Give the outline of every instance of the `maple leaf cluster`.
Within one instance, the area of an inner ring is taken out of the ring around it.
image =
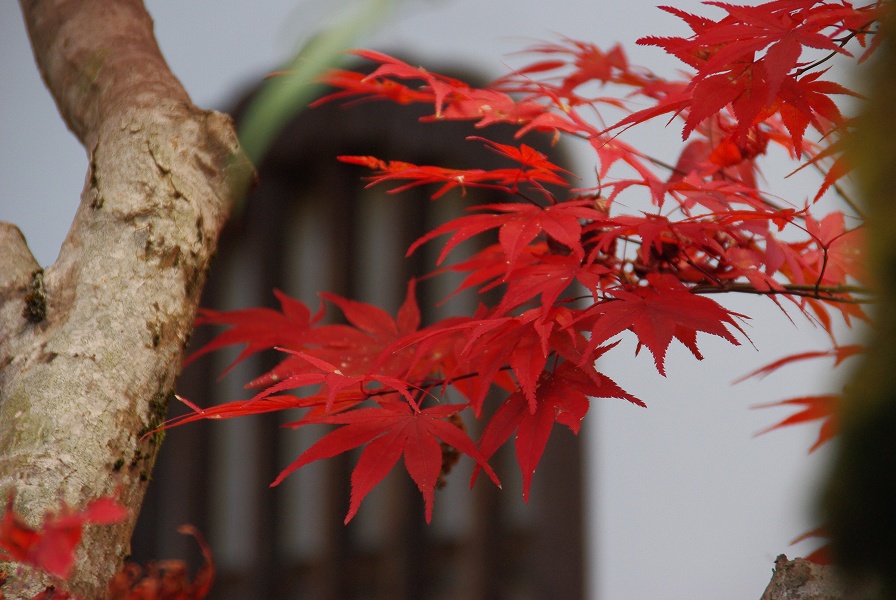
[[[824,75],[833,57],[863,61],[875,47],[883,2],[857,6],[845,1],[777,0],[753,7],[707,1],[726,14],[717,21],[664,6],[693,30],[688,37],[645,37],[639,43],[658,47],[681,60],[689,70],[674,80],[630,64],[624,51],[567,39],[530,48],[537,59],[482,89],[370,50],[354,52],[378,66],[368,75],[338,69],[324,79],[338,90],[318,103],[348,98],[431,104],[434,112],[423,120],[471,119],[484,131],[495,122],[515,125],[518,139],[532,131],[586,139],[596,159],[597,187],[574,188],[573,175],[527,144],[510,145],[471,137],[508,160],[506,168],[462,170],[367,156],[339,157],[374,170],[370,185],[399,182],[393,193],[418,185],[435,185],[433,200],[476,186],[503,191],[508,201],[471,207],[468,214],[440,225],[414,243],[408,252],[446,235],[435,273],[465,273],[458,290],[498,291],[498,301],[481,304],[474,314],[455,316],[422,327],[413,280],[396,318],[374,306],[326,293],[319,312],[276,291],[281,310],[255,308],[225,312],[203,309],[197,324],[229,327],[188,360],[230,345],[245,345],[236,361],[271,347],[282,351],[282,362],[247,386],[260,390],[250,399],[201,409],[184,399],[193,411],[168,425],[294,409],[305,411],[288,428],[319,422],[338,426],[286,467],[272,486],[303,465],[364,446],[352,476],[351,520],[363,499],[400,459],[423,495],[429,521],[435,492],[457,452],[468,456],[497,484],[488,459],[513,437],[525,496],[554,425],[559,424],[577,432],[593,398],[617,398],[644,405],[597,368],[598,358],[615,348],[621,336],[633,336],[664,376],[666,351],[675,339],[700,360],[697,333],[711,334],[738,346],[744,339],[743,318],[709,296],[721,293],[753,294],[769,298],[783,310],[791,307],[830,334],[838,362],[855,350],[835,343],[832,318],[864,319],[861,213],[838,182],[850,169],[841,156],[842,139],[852,124],[832,96],[859,96]],[[809,166],[822,172],[820,186],[798,199],[781,198],[760,187],[759,163],[774,147],[788,155],[797,169]],[[628,131],[656,120],[680,127],[683,143],[677,158],[662,161],[623,140]],[[830,417],[835,396],[784,400],[804,410],[774,427],[826,418],[819,444],[834,434]],[[447,259],[457,245],[476,236],[493,241],[469,258],[451,264]],[[460,414],[487,421],[477,443],[469,437]],[[482,406],[495,389],[505,390],[505,398],[489,418]],[[820,200],[836,192],[848,209],[824,212]],[[340,310],[344,324],[325,320],[326,306]],[[771,364],[772,369],[811,355]],[[818,141],[806,139],[810,126]]]

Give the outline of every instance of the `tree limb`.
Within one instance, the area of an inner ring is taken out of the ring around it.
[[[16,227],[0,224],[0,466],[0,497],[16,487],[16,510],[35,526],[61,499],[74,506],[117,491],[123,504],[133,509],[129,521],[119,526],[87,527],[72,582],[72,590],[88,598],[102,598],[107,580],[123,561],[162,434],[148,434],[161,424],[191,329],[207,268],[230,205],[244,194],[254,171],[240,149],[229,116],[196,108],[163,59],[153,35],[151,18],[138,0],[20,0],[38,66],[66,124],[87,148],[89,168],[77,213],[56,263],[41,272]],[[34,573],[18,570],[2,589],[7,598],[30,598],[48,583]]]

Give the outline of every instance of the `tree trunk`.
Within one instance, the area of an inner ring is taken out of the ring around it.
[[[16,510],[33,525],[39,525],[45,512],[59,507],[60,500],[77,507],[96,497],[116,493],[131,513],[127,522],[116,526],[87,526],[71,582],[72,590],[88,598],[103,598],[106,582],[128,554],[129,541],[162,434],[152,432],[162,423],[189,335],[206,272],[230,205],[244,193],[254,171],[240,149],[229,116],[196,108],[163,59],[154,38],[151,19],[139,0],[20,0],[38,66],[65,122],[87,149],[90,165],[77,214],[56,263],[42,272],[15,226],[0,224],[0,500],[16,489]],[[49,582],[33,571],[14,568],[3,592],[7,598],[30,598]],[[19,199],[32,202],[39,211],[39,199]]]

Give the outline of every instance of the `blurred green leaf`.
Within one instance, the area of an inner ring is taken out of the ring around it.
[[[285,74],[269,78],[250,102],[239,128],[239,135],[244,151],[257,166],[260,162],[277,133],[294,115],[303,109],[319,93],[321,86],[314,80],[327,69],[337,67],[344,63],[348,58],[344,51],[354,45],[359,39],[380,25],[390,13],[397,0],[367,0],[353,4],[353,9],[340,16],[333,25],[319,32],[307,42],[283,70]]]

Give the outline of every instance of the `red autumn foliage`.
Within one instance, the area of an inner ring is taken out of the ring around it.
[[[81,510],[74,509],[63,502],[58,512],[47,514],[40,529],[29,527],[13,509],[14,494],[10,494],[5,511],[0,522],[0,558],[36,568],[59,579],[60,584],[69,577],[85,524],[108,525],[124,520],[129,512],[114,497],[101,497],[89,503]],[[127,564],[109,581],[107,600],[199,600],[206,597],[214,579],[214,561],[209,546],[195,527],[184,525],[177,530],[196,538],[200,546],[205,562],[192,581],[188,575],[186,564],[179,560],[168,560],[150,564],[144,569],[133,563]],[[66,590],[63,585],[51,585],[35,596],[32,600],[78,600],[78,596]],[[0,570],[0,600],[4,598],[2,587],[9,574]]]
[[[281,349],[284,360],[248,385],[262,390],[247,400],[194,410],[168,426],[209,418],[227,418],[295,408],[307,410],[291,428],[315,422],[341,425],[296,459],[273,484],[301,466],[366,444],[352,476],[353,496],[346,522],[355,514],[362,499],[400,459],[424,496],[428,521],[446,444],[469,456],[498,483],[486,461],[513,436],[525,497],[548,438],[557,422],[577,433],[592,398],[617,398],[645,406],[597,369],[596,359],[617,347],[619,336],[631,336],[652,354],[657,371],[665,376],[665,353],[675,339],[701,360],[697,333],[711,334],[738,346],[746,337],[740,324],[746,316],[727,309],[710,294],[749,294],[769,298],[782,310],[792,309],[834,337],[834,317],[863,318],[861,212],[836,182],[850,170],[838,154],[851,121],[833,97],[859,95],[824,77],[831,59],[862,61],[874,49],[884,2],[857,6],[845,1],[775,0],[755,7],[707,2],[727,13],[718,21],[664,6],[694,31],[689,37],[644,37],[639,43],[657,47],[680,59],[689,70],[679,79],[669,79],[631,64],[621,46],[603,50],[592,44],[567,39],[532,47],[535,60],[482,90],[371,50],[355,53],[379,65],[370,75],[334,70],[324,80],[338,90],[318,103],[349,98],[432,104],[429,120],[466,119],[483,128],[498,122],[514,124],[519,138],[531,131],[586,139],[594,153],[597,187],[573,189],[574,177],[522,142],[517,147],[471,137],[507,158],[508,167],[491,171],[411,164],[397,159],[363,156],[338,158],[374,169],[369,184],[399,183],[391,192],[434,183],[433,200],[476,185],[506,192],[508,203],[473,206],[468,214],[438,226],[413,244],[408,253],[446,234],[439,264],[462,242],[495,231],[498,238],[466,260],[438,268],[467,274],[458,289],[497,290],[500,298],[476,311],[421,327],[413,281],[395,320],[377,307],[324,293],[324,301],[342,311],[348,324],[324,323],[324,316],[277,292],[283,310],[202,311],[197,324],[230,326],[194,356],[229,345],[245,345],[238,360],[263,349]],[[803,198],[785,199],[760,186],[759,165],[773,149],[787,153],[797,169],[808,164],[821,171],[821,184]],[[671,160],[654,158],[623,139],[630,130],[657,120],[678,127],[685,143]],[[768,429],[811,420],[824,422],[817,446],[832,436],[834,394],[781,401],[806,408]],[[497,387],[509,393],[486,423],[477,448],[457,422],[462,411],[482,420],[485,397]],[[833,190],[843,199],[844,210],[826,210],[820,200]],[[458,391],[466,404],[441,403],[448,387]],[[764,372],[808,355],[773,362]],[[838,346],[838,363],[854,347]],[[818,140],[806,140],[810,126]],[[302,397],[284,393],[302,388]]]
[[[364,496],[380,482],[402,456],[408,472],[415,482],[424,498],[427,521],[431,519],[434,493],[442,470],[442,443],[447,444],[472,457],[489,475],[497,485],[497,478],[473,442],[461,428],[451,422],[450,418],[464,408],[464,405],[444,404],[422,409],[404,402],[383,402],[381,406],[357,409],[340,414],[323,416],[315,419],[303,419],[304,423],[324,423],[345,425],[322,438],[282,472],[271,485],[276,485],[295,470],[318,459],[331,457],[367,443],[352,476],[352,494],[350,508],[345,520],[349,521],[357,511]]]
[[[74,552],[80,542],[85,524],[112,524],[127,518],[127,510],[112,497],[102,497],[89,503],[82,510],[76,510],[63,502],[58,512],[46,514],[41,528],[35,529],[26,524],[13,509],[14,493],[11,493],[4,513],[0,522],[0,557],[34,567],[62,579],[67,578],[74,563]]]
[[[196,528],[185,525],[178,528],[178,532],[193,536],[199,543],[205,562],[191,581],[186,564],[180,560],[168,560],[152,563],[143,568],[136,564],[129,563],[113,576],[108,585],[107,600],[200,600],[208,595],[214,579],[215,573],[214,561],[209,546]]]

